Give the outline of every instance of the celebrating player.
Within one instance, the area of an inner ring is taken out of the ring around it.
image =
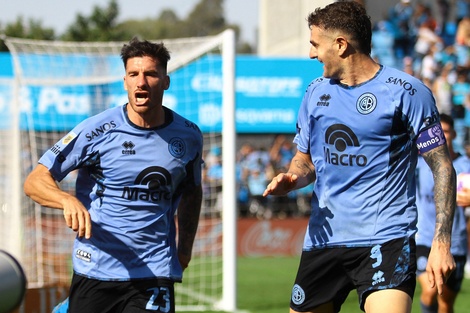
[[[198,224],[202,197],[201,178],[202,156],[202,133],[194,124],[162,105],[163,93],[170,87],[170,79],[166,72],[170,54],[164,45],[134,39],[122,47],[121,54],[125,69],[124,86],[128,94],[128,103],[122,106],[109,109],[80,123],[41,157],[38,165],[27,178],[24,185],[25,193],[41,205],[63,210],[66,225],[77,232],[72,258],[74,272],[70,290],[69,312],[103,313],[108,312],[174,312],[174,282],[181,282],[183,269],[190,263],[193,244]],[[56,182],[60,180],[77,168],[76,197],[60,190]],[[178,244],[176,238],[175,211],[178,219]]]
[[[298,151],[292,160],[288,172],[279,174],[267,186],[264,195],[281,195],[315,182],[311,205],[311,215],[305,238],[301,259],[291,298],[291,312],[339,312],[342,304],[351,290],[357,289],[361,309],[369,313],[410,312],[415,288],[416,257],[414,236],[416,232],[417,215],[414,172],[419,152],[430,167],[435,179],[436,224],[427,269],[430,288],[437,288],[439,294],[443,293],[443,284],[456,265],[450,252],[452,221],[455,204],[455,174],[440,124],[438,112],[431,92],[423,83],[408,74],[376,63],[371,57],[371,22],[364,7],[356,1],[338,1],[316,10],[307,17],[310,30],[310,57],[323,63],[323,76],[314,80],[308,87],[299,110],[295,140]]]

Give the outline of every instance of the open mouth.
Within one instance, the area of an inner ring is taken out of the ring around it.
[[[148,92],[142,91],[137,91],[139,92],[135,92],[136,105],[137,104],[144,104],[148,99]]]

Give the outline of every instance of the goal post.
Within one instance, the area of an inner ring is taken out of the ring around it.
[[[225,165],[230,164],[235,166],[223,166],[223,190],[222,188],[224,202],[222,223],[224,232],[223,235],[223,282],[222,297],[220,305],[221,309],[229,311],[236,311],[236,241],[237,235],[236,231],[237,219],[236,194],[236,172],[235,168],[236,160],[236,153],[235,96],[235,36],[233,31],[223,34],[224,45],[227,49],[222,61],[223,66],[222,70],[223,86],[222,108],[224,119],[222,126],[222,146],[224,150],[222,163]]]
[[[127,102],[127,94],[123,87],[124,68],[119,54],[124,42],[81,42],[43,41],[4,37],[11,54],[15,76],[10,79],[0,79],[0,97],[0,169],[4,169],[0,182],[0,248],[13,254],[23,266],[28,280],[28,286],[37,288],[54,285],[68,285],[71,277],[71,255],[75,233],[66,227],[61,211],[39,206],[23,194],[22,183],[44,152],[82,120],[104,110]],[[163,104],[197,124],[202,130],[204,138],[205,175],[214,160],[221,159],[223,175],[220,180],[207,178],[203,180],[204,195],[202,211],[190,266],[184,272],[183,283],[175,285],[176,306],[179,311],[220,310],[230,312],[236,311],[236,222],[237,218],[235,164],[236,145],[235,124],[235,35],[232,29],[215,36],[159,40],[150,40],[164,43],[172,55],[167,67],[171,78],[170,89],[165,92]],[[73,173],[60,183],[61,188],[73,194],[75,179]]]

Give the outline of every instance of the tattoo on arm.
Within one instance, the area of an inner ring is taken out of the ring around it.
[[[446,145],[440,147],[423,154],[426,162],[433,172],[434,184],[434,193],[436,212],[435,240],[442,242],[450,243],[451,237],[453,218],[456,205],[456,176],[449,153]]]
[[[304,177],[307,179],[308,183],[313,182],[316,178],[315,168],[310,159],[310,155],[304,154],[306,155],[295,155],[293,159],[292,160],[291,165],[289,169],[289,172],[295,174],[300,177]]]

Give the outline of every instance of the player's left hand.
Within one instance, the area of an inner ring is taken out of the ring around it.
[[[184,271],[188,266],[191,259],[191,255],[187,256],[189,255],[184,254],[179,251],[178,254],[178,258],[181,266],[183,270]]]
[[[450,243],[445,243],[434,240],[432,244],[431,251],[429,255],[426,270],[429,282],[431,288],[437,287],[438,293],[441,296],[443,291],[443,286],[451,274],[455,269],[456,265],[453,257],[450,251]]]

